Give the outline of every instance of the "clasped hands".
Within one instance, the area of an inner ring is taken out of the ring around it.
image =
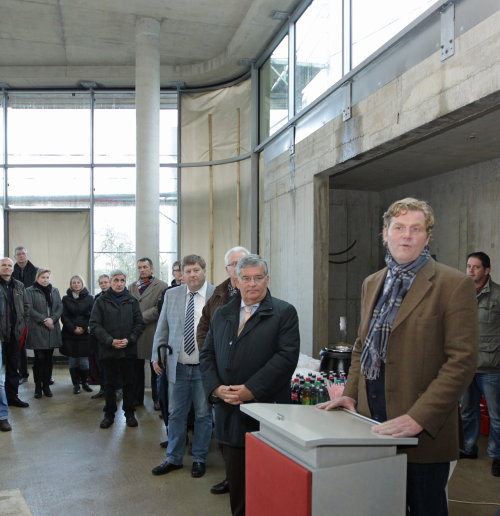
[[[128,343],[128,339],[113,339],[112,344],[113,347],[119,349],[121,349],[127,347]]]
[[[389,435],[393,437],[410,437],[418,435],[419,433],[423,431],[423,427],[407,414],[403,415],[384,422],[371,428],[372,432],[381,435]],[[343,407],[354,412],[356,403],[354,399],[346,396],[342,396],[331,401],[318,404],[317,408],[324,410],[331,410],[335,408]]]
[[[239,405],[250,400],[254,399],[253,393],[244,385],[221,385],[213,391],[214,395],[219,398],[223,401],[229,404],[234,405]]]

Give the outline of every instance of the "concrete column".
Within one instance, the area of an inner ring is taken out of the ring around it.
[[[158,20],[150,18],[139,18],[136,24],[136,151],[137,158],[136,175],[136,254],[137,258],[144,256],[150,257],[153,261],[157,274],[159,270],[159,121],[160,99],[160,61],[159,44],[160,24]]]

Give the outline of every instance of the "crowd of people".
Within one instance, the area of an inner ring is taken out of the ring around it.
[[[268,263],[241,246],[229,249],[224,258],[228,278],[216,287],[207,281],[205,259],[192,253],[173,265],[173,282],[169,285],[155,277],[151,258],[137,260],[138,279],[128,284],[125,273],[117,269],[97,278],[102,291],[93,298],[80,275],[73,275],[63,299],[51,284],[51,271],[31,265],[24,246],[15,249],[16,263],[8,257],[0,260],[0,330],[6,374],[0,409],[0,429],[8,432],[7,404],[23,408],[29,404],[18,397],[18,383],[27,377],[21,354],[32,348],[34,355],[35,398],[51,397],[52,357],[56,347],[67,356],[74,394],[93,391],[87,382],[92,361],[100,373],[100,388],[93,398],[104,397],[104,415],[99,427],[107,430],[114,422],[120,396],[127,426],[136,427],[135,407],[144,404],[145,362],[149,362],[154,407],[162,413],[166,429],[166,458],[151,470],[156,477],[183,468],[188,429],[193,428],[191,476],[197,479],[205,474],[209,444],[214,433],[225,463],[226,478],[211,488],[213,494],[229,493],[232,515],[245,515],[245,433],[258,429],[258,423],[240,411],[240,404],[256,401],[264,403],[289,403],[290,380],[297,365],[300,349],[298,315],[293,305],[270,295]],[[386,267],[365,279],[362,289],[361,323],[343,396],[317,406],[325,411],[342,406],[380,422],[372,429],[377,434],[397,437],[418,436],[418,445],[404,450],[408,457],[407,478],[408,514],[447,515],[446,489],[451,462],[459,457],[474,458],[478,456],[479,400],[484,394],[490,410],[490,433],[487,452],[492,459],[492,474],[500,477],[500,310],[500,287],[490,279],[490,258],[483,252],[469,254],[466,275],[431,258],[429,243],[434,225],[433,209],[424,201],[408,198],[393,203],[383,215],[383,242],[386,248]],[[459,440],[463,418],[464,440]],[[462,407],[462,419],[458,416],[459,400]]]

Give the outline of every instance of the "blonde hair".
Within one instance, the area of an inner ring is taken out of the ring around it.
[[[388,228],[393,217],[395,217],[406,214],[409,211],[419,211],[424,214],[426,230],[430,238],[435,221],[433,209],[426,201],[419,200],[414,198],[409,197],[393,202],[383,215],[383,229],[389,229]]]
[[[49,275],[51,274],[51,270],[44,268],[38,268],[38,271],[37,269],[35,280],[38,281],[39,277],[43,274],[48,273]]]
[[[69,285],[71,290],[71,284],[74,279],[78,279],[82,284],[82,289],[87,287],[86,286],[83,277],[79,275],[74,275],[70,278]]]

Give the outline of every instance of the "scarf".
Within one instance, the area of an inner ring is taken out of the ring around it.
[[[123,291],[119,292],[114,291],[111,287],[105,292],[109,292],[110,296],[119,304],[123,303],[124,302],[128,299],[128,295],[129,293],[127,288],[126,287]]]
[[[231,298],[238,294],[239,293],[239,289],[235,287],[232,286],[231,281],[229,281],[228,286],[228,290],[229,298]]]
[[[478,296],[485,287],[488,282],[490,278],[489,274],[488,274],[485,279],[483,283],[478,287],[476,289],[476,295]]]
[[[136,284],[138,288],[140,294],[142,295],[143,293],[146,289],[152,282],[154,278],[154,276],[150,276],[148,277],[143,279],[141,278],[138,280]]]
[[[53,288],[51,284],[47,285],[48,286],[43,286],[36,281],[35,280],[34,286],[40,290],[41,290],[45,297],[47,303],[49,307],[52,307],[52,292]]]
[[[379,377],[381,364],[386,358],[387,346],[392,327],[404,298],[408,291],[416,275],[430,258],[429,249],[427,245],[417,259],[406,264],[398,264],[388,250],[385,259],[388,269],[388,279],[374,309],[369,328],[361,355],[361,370],[366,380],[374,380]]]

